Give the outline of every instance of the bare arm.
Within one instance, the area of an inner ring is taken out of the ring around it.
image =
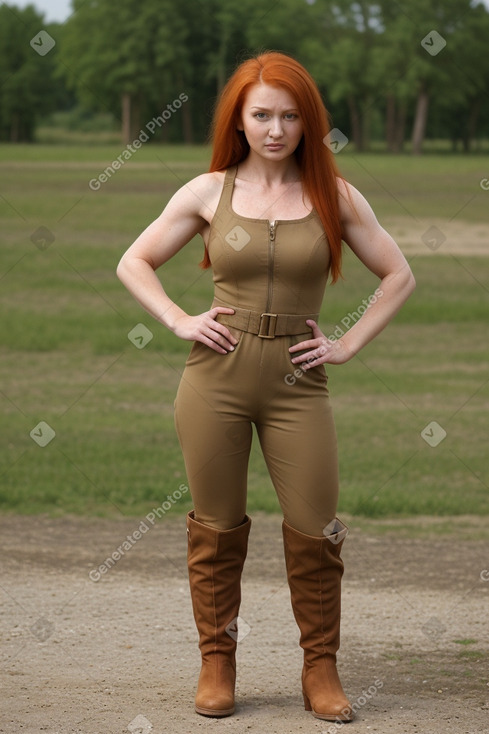
[[[144,230],[122,257],[117,268],[117,276],[139,303],[157,320],[183,339],[200,341],[223,355],[233,349],[236,341],[227,328],[214,320],[218,313],[233,313],[232,309],[217,307],[197,316],[189,316],[176,304],[167,295],[155,271],[175,254],[197,234],[207,226],[205,201],[211,199],[215,191],[216,182],[210,174],[204,174],[178,190],[168,203],[161,215]]]
[[[313,338],[295,345],[289,349],[291,353],[306,349],[310,351],[298,357],[293,357],[292,362],[301,364],[301,368],[306,369],[323,363],[342,364],[355,355],[379,333],[393,318],[415,288],[414,276],[404,256],[390,235],[382,228],[370,206],[362,195],[353,187],[347,184],[351,197],[351,202],[345,189],[345,184],[340,184],[340,202],[343,230],[343,239],[368,269],[381,279],[376,294],[358,321],[337,341],[328,340],[314,321],[306,321],[313,329]]]

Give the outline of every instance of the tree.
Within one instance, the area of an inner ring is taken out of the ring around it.
[[[455,150],[457,141],[461,140],[464,152],[470,152],[473,140],[476,136],[483,113],[489,112],[489,57],[487,53],[487,40],[489,36],[489,14],[485,6],[481,4],[472,8],[464,17],[464,23],[451,38],[450,47],[450,56],[446,59],[450,64],[451,89],[448,94],[440,95],[437,101],[437,108],[439,123],[437,132],[439,137],[450,137]]]
[[[385,135],[388,151],[401,152],[410,126],[414,153],[421,152],[425,135],[441,135],[462,141],[466,151],[488,113],[489,61],[486,49],[489,26],[488,8],[471,0],[285,0],[268,4],[255,0],[118,0],[74,0],[74,12],[65,25],[50,27],[57,46],[42,57],[28,44],[46,24],[31,6],[22,12],[4,5],[0,7],[0,138],[31,140],[37,115],[67,104],[60,85],[67,85],[85,108],[108,111],[120,119],[125,143],[133,141],[144,124],[167,113],[173,102],[185,94],[185,105],[177,105],[179,113],[154,129],[152,139],[189,141],[205,139],[215,98],[239,61],[268,48],[292,54],[310,70],[334,115],[336,124],[353,140],[357,150],[368,150],[370,137]],[[440,37],[447,43],[442,49],[435,46]]]
[[[147,0],[143,3],[133,0],[120,0],[116,6],[109,0],[74,0],[75,12],[68,21],[61,51],[61,65],[68,84],[76,89],[81,99],[88,105],[111,110],[119,108],[124,142],[128,143],[138,135],[145,114],[149,117],[156,111],[164,109],[174,98],[176,86],[183,84],[185,71],[188,66],[186,49],[187,27],[185,20],[175,9],[173,0]]]
[[[56,42],[59,27],[55,24],[46,25],[43,17],[31,5],[22,10],[12,6],[1,4],[0,13],[0,139],[12,142],[32,142],[39,115],[55,110],[60,98],[59,90],[53,78],[53,72],[55,67],[56,45],[43,55],[38,51],[45,51],[53,42],[45,35],[40,35],[41,30]]]
[[[412,152],[420,155],[427,130],[429,110],[432,105],[446,105],[449,99],[451,105],[460,105],[465,98],[468,82],[468,68],[464,73],[459,62],[459,51],[461,44],[472,43],[467,31],[473,11],[470,0],[412,0],[393,3],[383,0],[382,13],[384,32],[382,42],[376,50],[375,61],[379,83],[386,100],[386,137],[390,151],[397,152],[402,146],[407,107],[412,107]],[[382,68],[386,70],[383,81],[380,74]]]

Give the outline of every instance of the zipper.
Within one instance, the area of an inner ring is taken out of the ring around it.
[[[275,234],[277,223],[276,219],[273,223],[269,223],[269,246],[268,269],[268,292],[266,312],[270,312],[273,294],[273,283],[274,261]]]

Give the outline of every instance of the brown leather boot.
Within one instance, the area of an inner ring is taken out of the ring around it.
[[[187,517],[189,582],[194,616],[199,635],[199,645],[202,657],[202,665],[195,702],[196,713],[214,717],[225,717],[234,713],[234,699],[236,670],[235,659],[237,635],[230,634],[225,630],[235,631],[237,627],[236,621],[241,599],[241,574],[247,551],[247,545],[251,522],[247,515],[239,527],[224,531],[220,531],[196,521],[192,510]]]
[[[305,708],[317,718],[332,721],[350,721],[353,717],[352,708],[343,691],[336,667],[336,655],[340,641],[341,587],[343,564],[339,554],[348,529],[337,519],[331,523],[331,534],[324,537],[308,536],[294,529],[284,521],[283,532],[286,565],[293,612],[301,633],[300,644],[304,651],[304,663],[302,675],[302,686]]]

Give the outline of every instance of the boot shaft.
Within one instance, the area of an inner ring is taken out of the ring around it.
[[[293,612],[300,631],[300,644],[305,652],[305,662],[308,663],[327,655],[334,659],[340,643],[341,589],[341,583],[344,567],[341,557],[341,549],[348,530],[344,524],[336,519],[332,535],[320,537],[308,536],[294,529],[284,521],[283,528],[285,559]]]
[[[235,628],[241,600],[241,576],[246,554],[251,521],[247,516],[241,525],[230,530],[221,531],[197,522],[192,512],[187,515],[188,545],[188,566],[190,589],[194,616],[199,635],[199,646],[203,656],[219,653],[232,654],[236,648],[236,635],[232,633]]]

